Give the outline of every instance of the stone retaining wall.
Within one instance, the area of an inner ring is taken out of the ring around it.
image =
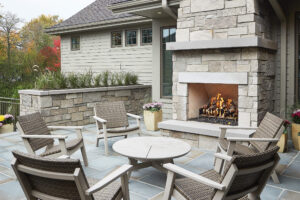
[[[40,112],[48,125],[62,125],[77,126],[95,123],[92,117],[94,115],[93,108],[96,103],[111,101],[124,101],[127,112],[135,114],[142,114],[142,108],[143,104],[151,99],[151,86],[143,85],[136,86],[126,86],[94,88],[59,90],[40,91],[40,90],[19,90],[20,98],[20,115],[31,114],[29,113]]]

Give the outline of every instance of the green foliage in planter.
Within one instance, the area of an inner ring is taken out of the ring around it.
[[[129,72],[115,72],[105,71],[100,73],[93,77],[92,71],[81,74],[70,73],[66,75],[60,72],[49,72],[43,73],[36,78],[35,85],[35,89],[44,89],[42,90],[50,89],[81,88],[102,87],[115,86],[130,85],[134,85],[138,84],[138,77],[136,74]]]
[[[78,85],[79,81],[78,80],[79,78],[76,74],[72,73],[70,74],[69,74],[67,78],[68,86],[70,88],[79,88],[79,83]]]

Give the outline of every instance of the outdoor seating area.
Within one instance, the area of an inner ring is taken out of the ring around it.
[[[300,176],[299,172],[300,156],[299,151],[295,150],[290,143],[287,153],[277,155],[278,147],[272,144],[266,145],[266,150],[253,152],[249,154],[224,153],[219,145],[218,151],[214,151],[192,147],[187,143],[176,138],[162,137],[160,131],[147,131],[142,119],[140,124],[141,133],[130,134],[126,141],[123,135],[106,140],[102,139],[97,142],[99,128],[97,123],[78,128],[76,132],[73,127],[55,130],[50,135],[49,131],[40,120],[38,113],[28,117],[20,117],[18,125],[20,132],[5,133],[0,135],[0,193],[1,199],[28,199],[32,196],[42,199],[59,196],[66,199],[159,199],[184,199],[220,199],[224,198],[235,199],[254,199],[259,196],[263,199],[300,199]],[[83,152],[68,149],[68,141],[76,140],[78,134],[82,136],[83,146],[86,152],[86,158]],[[54,156],[46,155],[40,148],[43,140],[49,142],[50,149],[57,146],[63,149]],[[275,167],[280,183],[276,183],[269,178]],[[128,119],[129,128],[136,125],[136,119]],[[281,124],[276,122],[278,126],[274,132],[282,131]],[[227,138],[228,143],[232,144],[233,138]],[[269,139],[271,143],[279,139]],[[26,136],[32,134],[37,137]],[[31,143],[35,144],[33,150]],[[53,138],[58,140],[53,143]],[[266,114],[268,118],[273,116]],[[43,130],[39,126],[44,125]],[[37,155],[32,154],[35,150]]]

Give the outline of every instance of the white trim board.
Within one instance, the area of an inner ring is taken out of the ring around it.
[[[205,40],[194,41],[178,42],[171,42],[166,44],[166,49],[175,51],[176,50],[194,50],[212,49],[233,48],[238,48],[257,47],[264,48],[272,50],[278,50],[277,43],[271,40],[258,37],[250,37],[248,38],[235,38],[227,39]]]
[[[224,72],[179,72],[178,75],[178,82],[181,83],[199,83],[218,84],[248,84],[248,76],[247,72],[243,72],[239,73],[238,72],[234,73]]]

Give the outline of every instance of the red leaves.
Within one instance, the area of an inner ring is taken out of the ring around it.
[[[40,52],[41,55],[45,57],[45,63],[46,69],[50,70],[51,71],[59,71],[61,66],[61,62],[60,47],[61,43],[60,38],[56,39],[54,37],[53,42],[53,47],[48,46],[43,48]]]

